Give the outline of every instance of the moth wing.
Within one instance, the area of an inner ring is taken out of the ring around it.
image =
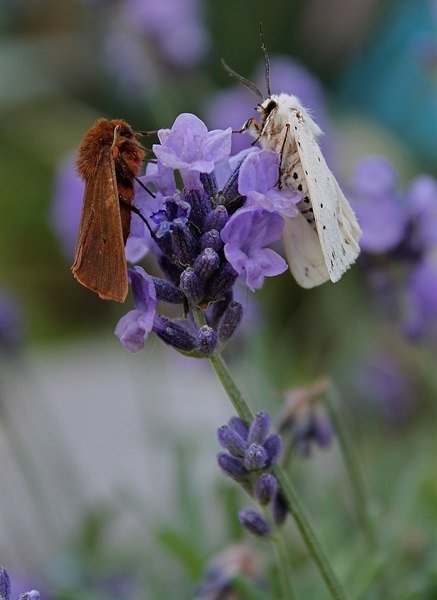
[[[81,218],[74,262],[71,268],[72,272],[79,282],[98,294],[100,298],[124,302],[128,292],[128,278],[117,184],[115,170],[114,161],[109,147],[104,147],[101,152],[95,171],[86,181]]]
[[[283,236],[283,242],[288,263],[291,271],[298,284],[305,288],[311,288],[319,285],[330,279],[330,276],[326,267],[325,260],[317,233],[308,223],[302,214],[300,213],[295,217],[286,218]]]
[[[305,123],[303,116],[298,109],[291,109],[291,122],[299,156],[302,164],[309,190],[318,235],[326,266],[330,279],[334,282],[338,281],[350,265],[354,263],[360,252],[358,242],[361,234],[361,230],[354,214],[337,181],[327,165],[319,146],[313,134]]]

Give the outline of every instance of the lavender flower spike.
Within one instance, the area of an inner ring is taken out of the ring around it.
[[[245,273],[247,287],[253,291],[261,287],[265,276],[272,276],[277,275],[287,270],[287,263],[276,252],[264,246],[280,239],[284,225],[284,221],[280,215],[263,210],[250,207],[239,210],[231,217],[221,233],[221,237],[225,244],[224,250],[226,258],[238,274]]]

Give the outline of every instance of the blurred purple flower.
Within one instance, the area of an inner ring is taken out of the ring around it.
[[[7,354],[14,354],[19,350],[24,338],[24,318],[22,308],[17,298],[8,290],[1,288],[0,291],[0,350],[4,350]]]
[[[183,113],[177,117],[171,129],[163,129],[159,131],[158,136],[161,143],[153,145],[153,151],[161,163],[167,167],[180,170],[186,186],[195,188],[198,184],[198,178],[190,178],[187,172],[193,171],[197,173],[211,173],[214,169],[215,164],[221,162],[231,153],[231,127],[224,131],[218,130],[208,131],[204,123],[197,116],[187,113]]]
[[[404,420],[410,415],[417,395],[413,389],[406,370],[396,361],[395,357],[385,353],[379,353],[362,362],[359,371],[354,375],[354,380],[358,387],[359,394],[366,403],[370,403],[380,411],[389,423],[395,424]]]
[[[241,523],[250,533],[259,537],[267,537],[271,535],[271,528],[269,524],[265,518],[259,513],[255,510],[251,508],[247,508],[240,511],[238,516]]]
[[[224,250],[226,258],[238,274],[245,272],[246,284],[252,292],[261,287],[265,276],[275,276],[287,270],[287,263],[275,252],[265,246],[279,239],[282,233],[284,221],[280,215],[255,208],[244,208],[234,214],[221,232],[221,237],[225,244]]]
[[[51,211],[51,223],[60,243],[64,255],[68,260],[72,260],[74,253],[77,235],[79,227],[81,213],[82,201],[85,188],[85,184],[76,172],[74,155],[68,155],[60,164],[55,174]]]
[[[231,126],[234,131],[239,131],[252,113],[253,109],[253,96],[247,89],[240,86],[236,86],[228,89],[218,91],[208,100],[206,108],[206,120],[208,124],[214,127],[223,128]],[[240,134],[236,133],[232,134],[232,153],[235,154],[250,147],[253,140],[249,133],[245,132]]]
[[[404,234],[407,220],[405,210],[400,198],[395,189],[397,175],[389,163],[381,157],[366,157],[357,165],[352,182],[351,191],[351,202],[355,211],[363,233],[360,243],[362,250],[371,253],[381,253],[394,249],[400,242]]]
[[[10,600],[10,590],[11,588],[9,575],[6,569],[2,566],[0,566],[0,600]]]
[[[139,266],[129,269],[129,278],[134,298],[136,308],[122,317],[116,326],[115,333],[125,347],[132,352],[138,352],[144,347],[144,343],[152,329],[153,325],[157,301],[155,287],[152,278]]]
[[[437,334],[437,246],[433,251],[428,253],[415,268],[410,277],[407,294],[409,313],[407,318],[406,329],[411,336],[415,337],[426,334]]]
[[[170,64],[176,67],[188,67],[195,66],[204,58],[209,46],[209,41],[206,30],[203,24],[203,4],[198,0],[171,1],[167,0],[149,0],[142,2],[135,0],[123,0],[123,15],[127,22],[139,33],[149,35],[159,49],[161,56]]]
[[[285,217],[292,217],[297,215],[298,211],[295,205],[302,198],[302,194],[296,193],[289,189],[279,189],[276,187],[279,177],[279,169],[280,157],[277,152],[263,150],[259,152],[250,154],[246,157],[241,166],[239,171],[238,184],[238,190],[241,195],[247,196],[248,202],[272,212],[276,212]],[[251,205],[246,202],[246,206]]]
[[[421,175],[412,180],[407,190],[406,195],[407,209],[410,219],[413,223],[414,229],[415,241],[418,246],[426,249],[437,245],[437,182],[434,177],[427,175]]]

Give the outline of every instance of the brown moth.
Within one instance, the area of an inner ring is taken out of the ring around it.
[[[138,176],[146,151],[137,140],[138,134],[123,120],[109,120],[101,118],[86,133],[79,148],[77,158],[77,168],[79,175],[85,180],[85,188],[80,225],[76,246],[75,259],[71,269],[73,274],[80,283],[98,294],[100,298],[124,302],[128,292],[128,277],[124,246],[130,230],[131,206],[134,196],[133,180]]]

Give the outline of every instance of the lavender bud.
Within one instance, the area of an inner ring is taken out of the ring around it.
[[[210,230],[214,229],[220,232],[228,221],[229,217],[226,207],[220,204],[213,210],[209,213],[206,219],[205,224],[205,229]]]
[[[182,326],[174,322],[159,315],[155,315],[153,327],[153,332],[163,341],[167,344],[179,350],[187,352],[191,351],[197,348],[197,342],[194,336],[190,333]]]
[[[233,293],[231,288],[225,295],[223,299],[214,302],[211,306],[211,312],[209,322],[210,320],[211,325],[217,328],[219,321],[229,304],[233,298]]]
[[[264,537],[268,537],[271,533],[271,529],[268,523],[264,517],[252,508],[247,508],[240,511],[238,516],[240,522],[248,531],[257,536]]]
[[[192,267],[187,267],[182,273],[180,277],[180,287],[186,297],[196,303],[200,302],[204,295],[204,289],[202,283]]]
[[[198,348],[200,352],[206,356],[212,355],[217,346],[218,340],[217,335],[213,329],[207,325],[203,325],[199,330],[198,337]]]
[[[264,448],[259,444],[253,443],[246,449],[244,457],[244,465],[248,471],[258,470],[262,469],[265,465],[267,461],[268,457],[266,452]]]
[[[200,180],[205,192],[209,198],[213,197],[217,194],[218,190],[217,185],[217,181],[214,172],[210,173],[200,173]]]
[[[244,466],[242,461],[239,459],[226,453],[219,453],[217,456],[217,461],[219,466],[225,474],[229,476],[235,480],[240,483],[245,481],[247,479],[248,473]]]
[[[287,516],[288,510],[287,504],[285,499],[279,490],[273,500],[272,507],[272,513],[274,520],[277,525],[282,525],[285,521]]]
[[[4,567],[0,566],[0,600],[9,600],[11,588],[9,575],[7,571]]]
[[[266,440],[270,426],[270,418],[267,412],[260,412],[256,414],[249,431],[249,435],[248,439],[249,443],[263,444]]]
[[[200,241],[200,246],[202,250],[206,248],[212,248],[215,252],[219,253],[223,248],[224,244],[222,240],[218,231],[213,229],[208,231],[201,236]]]
[[[180,276],[182,272],[182,269],[174,264],[165,254],[161,254],[158,258],[158,262],[160,267],[163,272],[170,280],[174,285],[179,286]]]
[[[173,222],[172,238],[173,244],[173,253],[177,261],[184,266],[192,263],[197,254],[197,242],[194,235],[187,226],[184,219],[175,219]]]
[[[320,447],[325,447],[329,446],[332,440],[333,436],[333,432],[331,423],[329,417],[326,415],[315,414],[313,417],[313,435],[316,442]]]
[[[222,191],[222,196],[224,200],[224,204],[226,204],[234,199],[239,195],[238,188],[238,179],[239,171],[241,163],[240,164],[231,175],[225,186]]]
[[[21,595],[20,596],[18,600],[40,600],[40,594],[38,591],[34,590],[31,591],[25,593]],[[1,600],[1,595],[0,598]]]
[[[248,429],[244,422],[243,422],[241,418],[235,416],[230,418],[228,422],[228,426],[236,432],[242,439],[246,441],[248,437]]]
[[[162,231],[158,236],[159,230],[154,238],[154,239],[160,250],[165,254],[163,255],[172,256],[173,252],[173,245],[172,234],[169,228],[166,232]]]
[[[230,264],[225,262],[218,270],[209,281],[207,286],[206,297],[211,301],[223,298],[236,281],[238,275],[237,273]]]
[[[202,282],[206,282],[215,271],[219,268],[220,264],[220,259],[217,253],[211,248],[205,248],[202,252],[196,259],[193,265],[194,270]]]
[[[217,431],[217,438],[221,446],[225,448],[232,454],[239,457],[243,457],[246,449],[246,442],[237,432],[227,425],[222,425]]]
[[[152,277],[155,288],[156,294],[157,299],[170,303],[180,304],[183,300],[183,297],[180,291],[171,283],[165,280],[156,277]]]
[[[212,209],[211,201],[207,195],[195,189],[191,189],[193,190],[188,190],[185,194],[185,198],[191,206],[190,221],[194,223],[198,228],[203,229],[205,220],[208,214]]]
[[[268,437],[264,444],[264,448],[267,454],[267,464],[266,466],[270,467],[276,463],[279,457],[281,450],[282,446],[282,442],[281,438],[278,434],[272,433]]]
[[[243,314],[243,308],[241,304],[232,300],[224,312],[219,322],[217,330],[219,339],[223,343],[229,340],[237,328],[241,321]]]
[[[269,504],[276,494],[277,493],[278,485],[275,477],[268,473],[264,473],[258,480],[255,487],[255,494],[260,504],[265,505]]]

